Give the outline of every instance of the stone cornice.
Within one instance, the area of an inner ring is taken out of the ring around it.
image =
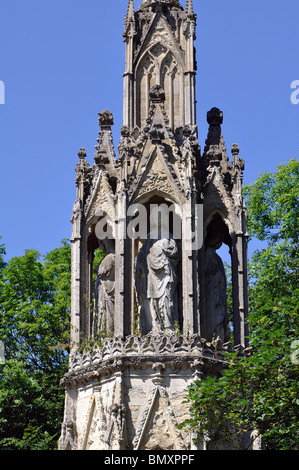
[[[74,385],[80,383],[84,384],[114,373],[130,366],[130,370],[152,368],[153,364],[160,363],[176,372],[180,370],[192,369],[195,373],[198,368],[203,372],[219,371],[226,365],[225,352],[233,352],[238,350],[240,355],[244,354],[244,348],[232,348],[230,343],[224,344],[219,340],[208,343],[198,335],[187,336],[163,333],[159,334],[151,333],[143,337],[130,336],[125,339],[117,338],[104,340],[102,347],[96,347],[87,351],[78,350],[70,356],[69,371],[61,381],[62,385]]]

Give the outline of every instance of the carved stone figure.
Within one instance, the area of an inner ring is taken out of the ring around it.
[[[209,340],[220,338],[224,342],[229,342],[229,333],[227,313],[227,284],[225,271],[222,259],[215,251],[222,246],[222,240],[221,236],[216,234],[211,237],[208,241],[206,249],[205,278],[206,319],[206,338]]]
[[[137,256],[135,276],[135,282],[139,306],[140,306],[140,316],[139,320],[141,333],[146,334],[152,331],[160,331],[164,329],[173,329],[177,316],[178,307],[176,290],[177,284],[177,276],[176,269],[178,261],[178,250],[176,242],[173,238],[152,238],[150,233],[148,238],[144,243]]]
[[[100,333],[104,331],[107,333],[113,333],[114,329],[114,306],[115,284],[115,254],[110,252],[103,258],[98,267],[97,272],[97,276],[95,298],[95,303],[96,319],[97,323],[96,328],[97,333]]]

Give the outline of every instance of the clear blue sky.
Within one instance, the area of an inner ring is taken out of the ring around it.
[[[7,258],[22,255],[25,249],[37,249],[43,254],[55,248],[63,238],[69,238],[71,234],[70,217],[75,196],[74,169],[78,161],[77,152],[81,146],[85,147],[91,165],[98,132],[97,114],[104,109],[109,109],[115,117],[114,142],[117,149],[122,121],[122,77],[124,66],[123,22],[128,0],[2,0],[0,8],[0,79],[5,85],[5,104],[0,106],[0,154],[1,158],[0,207],[0,234],[7,248]],[[299,0],[272,1],[268,0],[194,0],[194,7],[198,17],[197,52],[198,71],[197,88],[199,138],[203,148],[207,132],[206,112],[215,105],[224,111],[223,133],[229,153],[233,142],[240,145],[240,155],[246,162],[245,183],[251,183],[264,171],[273,171],[279,163],[299,156],[299,106],[291,103],[291,82],[299,79],[298,47],[299,43]],[[141,1],[135,0],[135,8]]]

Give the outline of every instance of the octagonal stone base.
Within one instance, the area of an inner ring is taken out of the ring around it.
[[[66,389],[65,415],[59,445],[59,449],[106,450],[189,450],[205,448],[205,443],[200,441],[195,446],[191,434],[178,430],[178,425],[189,417],[189,405],[184,402],[187,387],[195,380],[207,374],[219,375],[224,365],[224,358],[219,343],[207,343],[197,335],[189,337],[163,333],[159,334],[152,333],[144,337],[131,336],[125,339],[115,338],[105,340],[102,345],[87,352],[76,351],[70,358],[69,371],[62,381]]]

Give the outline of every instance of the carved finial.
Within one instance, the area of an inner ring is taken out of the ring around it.
[[[239,154],[239,146],[237,144],[233,144],[231,150],[232,155],[234,156],[238,156]]]
[[[131,38],[136,35],[135,24],[135,15],[134,4],[133,0],[129,0],[128,4],[127,13],[125,16],[125,20],[124,22],[125,26],[125,30],[123,34],[124,42],[128,36],[128,33]]]
[[[102,168],[110,164],[111,167],[115,167],[115,157],[113,141],[111,127],[114,123],[113,116],[107,109],[98,114],[98,120],[100,127],[99,135],[97,140],[98,144],[95,148],[96,150],[94,157],[95,162],[98,167]]]
[[[193,4],[192,0],[186,0],[186,10],[185,10],[187,15],[189,16],[193,16],[194,15]]]
[[[80,200],[79,199],[83,201],[84,197],[84,188],[88,185],[89,177],[91,169],[89,164],[85,159],[87,155],[85,150],[82,146],[78,153],[79,158],[79,162],[76,166],[75,171],[76,171],[76,175],[75,182],[78,189],[77,199]]]
[[[223,122],[223,112],[218,109],[219,108],[213,107],[207,114],[207,120],[209,127],[208,135],[204,152],[208,158],[210,166],[219,166],[221,159],[224,162],[228,162],[228,157],[226,153],[226,148],[221,129],[221,126]]]
[[[223,112],[218,109],[219,108],[213,107],[207,114],[207,121],[209,125],[221,125],[223,122]]]
[[[127,16],[126,17],[127,19],[131,19],[134,18],[134,2],[133,0],[129,0],[127,12]]]
[[[114,123],[113,116],[108,110],[105,110],[98,114],[98,121],[101,128],[102,129],[111,129],[111,127]]]
[[[239,168],[239,170],[243,171],[245,167],[245,163],[244,160],[239,157],[239,147],[237,144],[233,144],[231,150],[231,152],[233,156],[233,164],[235,168]]]
[[[121,126],[121,136],[124,137],[129,137],[130,133],[128,126],[123,126],[125,125]]]
[[[165,92],[163,87],[159,85],[154,85],[150,90],[149,94],[151,102],[156,103],[161,103],[165,101]]]
[[[81,147],[78,153],[79,159],[79,160],[83,160],[85,159],[87,155],[85,149],[82,147]]]
[[[218,108],[214,107],[207,114],[207,121],[209,125],[209,128],[208,137],[206,141],[205,153],[207,153],[210,148],[213,147],[218,146],[218,149],[221,142],[221,136],[222,138],[221,129],[221,125],[223,122],[223,113]]]

